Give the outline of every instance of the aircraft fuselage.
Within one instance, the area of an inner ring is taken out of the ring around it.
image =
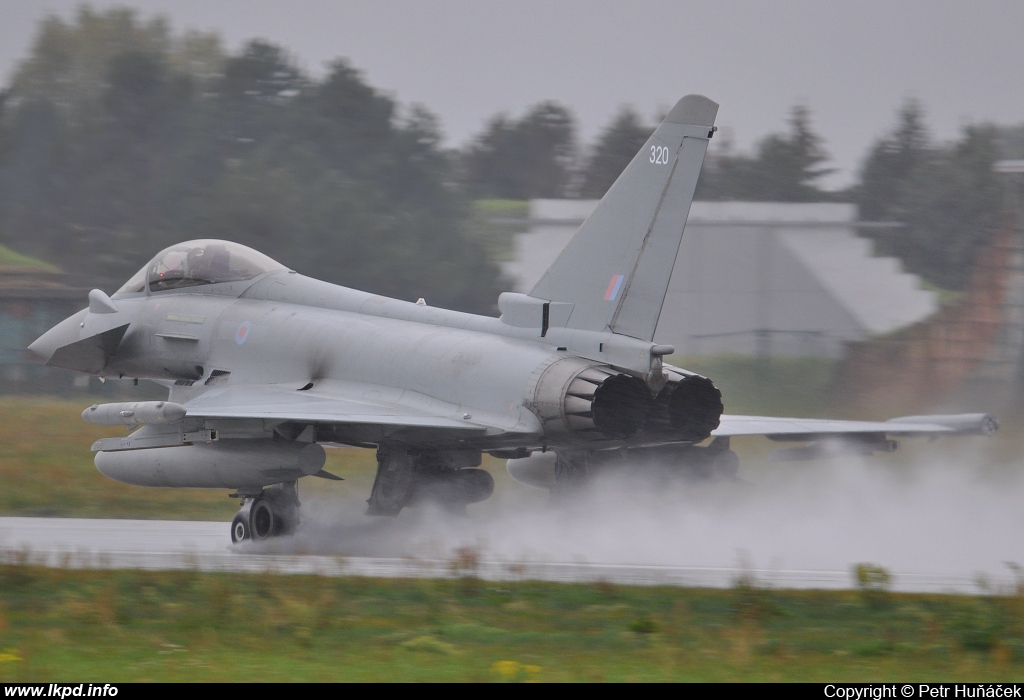
[[[664,441],[665,437],[636,435],[640,426],[600,431],[587,424],[588,406],[565,406],[575,376],[593,367],[603,373],[596,378],[625,377],[654,396],[662,386],[646,387],[651,380],[663,382],[661,358],[655,344],[619,335],[559,327],[512,326],[502,320],[400,301],[337,286],[287,271],[267,273],[245,286],[235,283],[153,293],[114,296],[115,311],[81,311],[36,342],[63,346],[128,324],[122,338],[96,375],[173,381],[169,400],[183,403],[203,394],[271,384],[285,390],[317,392],[317,387],[337,381],[366,385],[366,401],[379,397],[383,388],[393,389],[408,406],[421,405],[425,413],[484,427],[475,433],[434,433],[427,441],[432,448],[468,449],[537,448],[584,443],[596,448]],[[378,429],[349,427],[325,438],[339,442],[378,443],[389,437]],[[601,382],[583,386],[594,392]]]

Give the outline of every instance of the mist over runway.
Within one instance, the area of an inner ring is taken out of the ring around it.
[[[500,489],[493,499],[460,516],[429,508],[408,509],[395,519],[364,516],[364,493],[330,498],[320,495],[303,498],[303,522],[295,536],[234,546],[229,542],[228,523],[36,518],[0,518],[0,546],[7,560],[29,560],[53,566],[160,569],[189,569],[402,577],[476,575],[489,580],[607,581],[626,584],[728,587],[744,576],[758,585],[777,588],[849,588],[855,585],[851,570],[858,562],[882,566],[892,574],[894,590],[969,593],[1006,591],[1021,582],[1023,510],[1019,507],[1022,479],[1017,470],[966,467],[952,459],[899,467],[857,458],[759,469],[756,483],[725,482],[696,484],[673,480],[637,479],[636,473],[600,480],[589,492],[557,505],[510,488]]]

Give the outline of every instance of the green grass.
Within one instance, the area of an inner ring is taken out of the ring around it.
[[[528,218],[529,213],[529,202],[525,200],[503,199],[483,199],[473,201],[474,210],[478,213],[490,217]]]
[[[514,259],[514,236],[527,230],[525,224],[505,223],[496,223],[493,219],[526,219],[529,214],[529,205],[528,201],[496,199],[474,201],[466,229],[469,236],[480,241],[491,260],[495,262],[506,262]]]
[[[93,401],[87,396],[78,401],[57,399],[13,397],[0,397],[0,515],[230,521],[237,510],[238,502],[227,497],[228,489],[157,488],[133,486],[114,481],[100,474],[94,465],[90,446],[97,438],[123,435],[127,430],[86,424],[79,415]],[[343,478],[342,483],[313,478],[302,479],[300,487],[303,497],[348,493],[369,494],[376,469],[376,459],[373,449],[328,449],[326,470]],[[499,487],[517,487],[543,498],[544,493],[514,484],[503,467],[504,462],[484,455],[484,467],[490,469]]]
[[[69,517],[210,520],[230,521],[237,509],[237,501],[226,497],[227,490],[137,487],[119,483],[100,474],[95,467],[90,446],[97,438],[123,435],[127,430],[86,424],[80,417],[81,411],[92,402],[87,398],[77,401],[4,397],[0,402],[0,484],[0,514]],[[329,482],[319,479],[303,479],[304,494],[332,488],[363,488],[368,495],[376,465],[373,450],[328,450],[327,470],[346,478],[345,482]]]
[[[148,681],[508,681],[743,681],[1024,680],[1024,599],[1020,596],[976,598],[893,594],[871,599],[858,592],[789,592],[740,587],[724,590],[627,587],[605,584],[491,583],[471,578],[455,580],[395,580],[185,572],[71,571],[19,565],[0,566],[0,681],[105,682]]]
[[[230,520],[237,505],[225,496],[225,492],[194,489],[148,489],[120,484],[101,475],[93,464],[93,454],[89,449],[94,439],[125,434],[123,430],[86,424],[80,417],[80,412],[91,403],[87,398],[80,402],[6,397],[0,403],[0,481],[5,485],[0,491],[0,513],[7,515],[32,515],[90,517],[208,519]]]
[[[953,290],[944,288],[934,284],[922,278],[919,283],[921,289],[934,292],[938,298],[940,308],[942,308],[957,303],[966,297],[967,292],[963,290]]]
[[[0,267],[26,267],[37,268],[43,271],[54,272],[60,271],[57,267],[45,262],[29,256],[18,253],[0,244]]]
[[[763,360],[745,356],[720,355],[693,357],[674,356],[666,358],[668,363],[709,377],[722,392],[726,412],[736,414],[817,417],[835,417],[843,410],[841,397],[837,397],[832,390],[834,377],[839,363],[834,360],[819,358],[771,358]]]

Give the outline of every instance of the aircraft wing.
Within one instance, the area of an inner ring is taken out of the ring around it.
[[[876,436],[885,437],[976,435],[993,435],[998,428],[998,421],[989,414],[960,414],[956,415],[939,415],[907,416],[884,421],[861,421],[730,415],[722,415],[719,427],[712,432],[712,436],[721,437],[746,436],[764,436],[777,441],[814,441],[835,438],[850,438]]]
[[[506,417],[464,414],[458,406],[410,391],[351,381],[327,380],[307,389],[289,384],[261,385],[214,388],[184,404],[188,417],[230,419],[258,419],[352,426],[375,426],[384,429],[425,429],[466,436],[514,432],[531,432],[530,428]],[[986,413],[950,415],[907,416],[884,421],[862,421],[731,415],[722,415],[719,427],[711,433],[713,437],[764,436],[777,441],[816,441],[834,438],[975,435],[993,435],[999,427],[996,419]]]
[[[211,419],[261,419],[275,421],[326,424],[358,431],[382,430],[390,434],[400,431],[430,430],[449,435],[491,435],[508,431],[523,432],[517,418],[464,413],[459,406],[410,391],[351,381],[323,380],[308,388],[287,384],[236,386],[211,389],[184,404],[188,417]]]

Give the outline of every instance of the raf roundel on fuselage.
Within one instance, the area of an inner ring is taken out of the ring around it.
[[[159,253],[114,294],[114,298],[147,292],[151,293],[219,283],[245,281],[268,272],[287,269],[269,257],[243,245],[227,241],[206,239],[183,242],[169,247]]]

